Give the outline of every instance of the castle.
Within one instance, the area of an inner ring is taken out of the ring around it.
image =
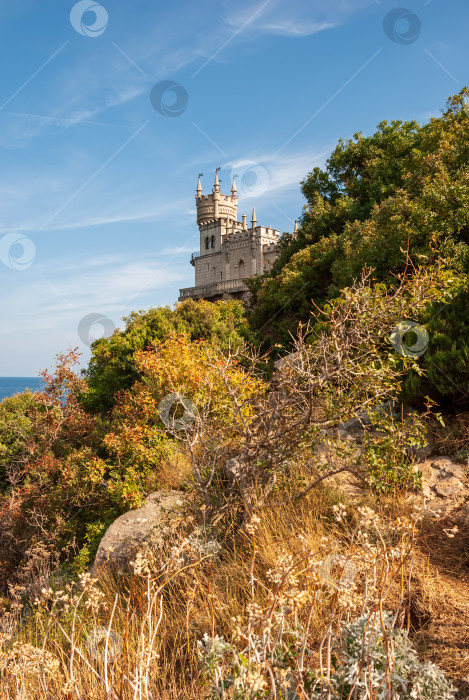
[[[217,169],[212,192],[207,195],[203,194],[199,175],[196,192],[197,222],[200,233],[200,250],[192,254],[190,263],[195,267],[195,286],[180,290],[179,302],[189,298],[203,298],[213,300],[229,298],[247,299],[249,295],[248,289],[245,283],[246,278],[261,274],[272,265],[278,255],[279,231],[257,224],[255,208],[252,213],[251,228],[247,227],[246,214],[240,223],[237,219],[238,198],[235,178],[232,184],[231,195],[221,194]]]

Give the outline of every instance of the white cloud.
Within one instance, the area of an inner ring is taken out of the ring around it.
[[[164,220],[169,213],[178,211],[178,220],[194,218],[194,209],[187,209],[187,199],[168,200],[155,202],[152,193],[138,201],[124,200],[120,197],[116,197],[117,201],[109,202],[105,207],[98,197],[92,202],[88,202],[86,213],[79,207],[69,208],[61,219],[55,220],[43,228],[44,221],[48,215],[41,204],[34,208],[34,218],[29,217],[12,221],[13,214],[17,215],[20,210],[20,200],[25,200],[25,190],[9,187],[10,195],[3,205],[2,220],[0,224],[0,235],[13,231],[18,232],[31,233],[41,231],[52,231],[57,230],[64,231],[110,224],[139,222],[144,223],[154,223]],[[39,199],[42,193],[35,190],[35,194]],[[67,194],[63,193],[63,199],[67,199]],[[4,190],[0,184],[0,193]],[[29,201],[33,201],[30,193]]]
[[[29,141],[42,137],[45,131],[53,129],[61,131],[84,124],[98,126],[122,128],[132,130],[136,128],[134,124],[120,123],[96,120],[93,118],[114,107],[122,105],[139,97],[147,92],[147,88],[131,85],[115,92],[103,100],[99,95],[92,96],[96,106],[92,108],[84,108],[79,105],[90,101],[90,96],[87,89],[80,95],[75,94],[72,99],[58,105],[48,114],[41,114],[11,111],[6,113],[14,118],[7,126],[2,138],[2,146],[23,148]]]
[[[286,20],[282,22],[269,22],[261,26],[261,29],[265,32],[273,34],[294,37],[302,37],[309,36],[322,31],[336,27],[338,23],[332,22],[315,22],[303,23],[292,20]]]
[[[346,21],[350,15],[371,4],[370,0],[315,0],[291,0],[287,3],[283,0],[272,0],[263,4],[259,2],[254,4],[250,1],[240,3],[234,11],[231,2],[227,12],[227,24],[231,27],[237,29],[243,27],[242,36],[246,33],[257,32],[295,37],[305,37],[338,26]]]
[[[248,199],[259,200],[263,198],[277,197],[280,192],[286,193],[294,189],[298,191],[300,183],[315,166],[322,166],[332,150],[327,148],[320,151],[303,151],[299,153],[287,155],[278,155],[270,153],[260,154],[251,154],[247,157],[228,162],[223,169],[230,169],[238,174],[238,194],[241,199]]]
[[[187,277],[187,260],[176,262],[166,256],[162,259],[157,257],[142,262],[138,260],[124,262],[124,256],[103,256],[99,259],[89,260],[50,260],[46,266],[37,266],[35,276],[26,284],[15,284],[6,295],[3,318],[10,330],[23,329],[27,319],[28,333],[38,329],[50,328],[77,323],[85,314],[98,311],[106,314],[117,324],[122,315],[128,313],[134,300],[143,300],[166,288],[174,288],[176,298],[179,283]]]

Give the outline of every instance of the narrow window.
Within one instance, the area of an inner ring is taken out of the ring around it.
[[[205,239],[205,248],[208,249],[209,249],[210,245],[209,244],[209,239],[208,235]]]
[[[243,260],[240,260],[239,263],[239,278],[244,278],[245,274],[245,265]]]
[[[214,248],[215,246],[215,237],[216,236],[212,235],[211,240],[211,248]]]

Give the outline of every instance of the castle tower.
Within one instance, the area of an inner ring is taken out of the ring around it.
[[[212,300],[231,297],[245,299],[249,295],[245,279],[259,274],[272,265],[278,254],[279,231],[258,224],[255,209],[253,208],[250,229],[247,223],[247,217],[244,213],[240,222],[237,217],[238,197],[235,177],[233,178],[230,195],[224,195],[221,191],[217,167],[211,193],[204,194],[201,182],[201,174],[198,178],[195,197],[197,214],[197,223],[200,235],[200,250],[192,254],[191,263],[195,268],[195,287],[180,290],[179,301],[189,298],[208,298]]]
[[[238,199],[235,180],[233,180],[231,195],[226,196],[221,194],[218,173],[216,170],[215,178],[211,194],[203,195],[202,188],[199,175],[196,192],[197,222],[200,227],[206,225],[218,220],[223,220],[231,223],[237,221],[237,205]]]

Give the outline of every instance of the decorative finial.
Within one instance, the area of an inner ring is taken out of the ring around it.
[[[252,216],[252,220],[251,221],[253,230],[255,228],[256,228],[257,221],[256,216],[255,208],[253,206]]]
[[[298,231],[298,226],[297,221],[295,218],[294,227],[294,233],[297,233]]]

